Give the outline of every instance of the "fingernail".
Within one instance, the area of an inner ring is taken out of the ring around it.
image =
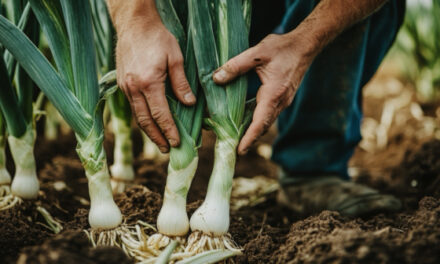
[[[184,95],[184,100],[188,103],[195,103],[196,98],[195,97],[191,92],[188,93]]]
[[[177,141],[174,139],[169,139],[169,143],[172,147],[176,147],[177,145]]]
[[[159,146],[159,150],[163,153],[167,153],[168,152],[168,148],[166,147],[162,147],[164,146],[160,147]]]
[[[214,74],[214,79],[221,82],[225,81],[227,77],[227,72],[225,70],[221,69],[217,71]]]

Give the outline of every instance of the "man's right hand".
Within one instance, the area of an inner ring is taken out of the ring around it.
[[[136,15],[123,18],[120,23],[115,23],[118,37],[116,52],[117,76],[118,84],[128,98],[137,123],[158,146],[161,152],[168,152],[170,147],[177,147],[180,143],[179,133],[173,119],[165,94],[165,81],[168,76],[175,95],[178,100],[187,105],[193,105],[196,99],[192,92],[184,72],[183,57],[176,39],[163,25],[154,6],[154,10],[150,8],[145,11],[144,16]]]

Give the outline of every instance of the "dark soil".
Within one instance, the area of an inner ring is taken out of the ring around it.
[[[386,192],[393,193],[404,201],[404,209],[399,213],[387,215],[382,214],[359,218],[345,218],[334,212],[326,211],[304,219],[277,205],[276,194],[271,194],[265,202],[253,207],[246,207],[231,213],[230,231],[235,241],[244,248],[243,256],[236,257],[235,263],[440,263],[440,196],[439,192],[440,166],[440,141],[431,141],[418,150],[406,153],[402,163],[393,170],[392,177],[380,181],[370,180],[367,173],[358,180]],[[72,134],[57,142],[47,142],[39,140],[36,151],[41,187],[41,193],[36,204],[43,206],[58,220],[63,223],[64,230],[57,236],[41,224],[44,220],[35,210],[35,203],[27,202],[11,210],[0,211],[0,263],[50,263],[130,263],[121,250],[114,248],[91,248],[81,230],[88,227],[87,219],[88,201],[87,184],[83,170],[74,150],[75,142]],[[166,163],[137,158],[134,165],[137,175],[136,186],[130,188],[124,193],[114,197],[126,218],[126,223],[133,223],[139,220],[154,224],[159,211],[166,178]],[[203,199],[212,166],[212,154],[213,138],[209,133],[204,136],[204,147],[200,152],[200,166],[188,197],[188,210],[190,214],[198,207]],[[237,165],[237,176],[250,177],[257,175],[277,176],[276,166],[258,155],[254,147],[247,156],[240,158]],[[111,161],[112,138],[108,136],[105,144]],[[135,134],[135,146],[141,145],[139,135]],[[55,189],[63,181],[67,187]],[[140,147],[135,153],[139,157]]]
[[[47,240],[39,246],[29,247],[24,249],[17,262],[18,264],[31,263],[39,263],[58,264],[56,263],[70,264],[85,263],[83,264],[106,263],[112,263],[129,264],[133,262],[120,250],[110,247],[106,247],[90,248],[88,245],[88,240],[85,234],[79,231],[66,231],[66,232]]]

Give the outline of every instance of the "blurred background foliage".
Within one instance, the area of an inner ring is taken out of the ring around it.
[[[407,0],[407,8],[404,23],[397,37],[396,42],[391,51],[389,56],[399,67],[404,80],[410,82],[415,88],[417,92],[418,98],[421,102],[432,102],[440,99],[440,0]]]

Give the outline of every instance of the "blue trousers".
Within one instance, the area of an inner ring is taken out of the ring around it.
[[[337,175],[348,180],[347,164],[361,138],[360,127],[362,116],[362,88],[373,76],[393,42],[402,22],[405,4],[403,0],[390,0],[378,11],[366,19],[346,30],[324,49],[315,59],[305,75],[292,104],[282,112],[278,119],[278,136],[274,143],[272,159],[282,167],[286,173],[280,180],[281,184],[289,184],[299,177],[303,178],[321,175]],[[293,30],[314,8],[318,1],[308,0],[286,0],[285,14],[280,25],[276,28],[275,33],[284,33]],[[255,95],[259,82],[258,78],[254,74],[250,79],[250,95]]]

